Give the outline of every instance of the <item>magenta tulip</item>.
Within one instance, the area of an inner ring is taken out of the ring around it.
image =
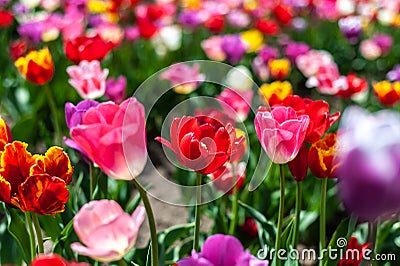
[[[253,91],[251,90],[242,91],[238,91],[228,88],[223,90],[221,94],[216,97],[216,98],[223,103],[222,106],[226,113],[231,115],[232,118],[238,122],[243,122],[247,117],[249,113],[252,100],[253,96]]]
[[[75,232],[83,244],[76,242],[71,244],[71,249],[80,254],[101,262],[110,262],[120,260],[126,253],[132,249],[136,241],[139,229],[145,217],[145,209],[141,206],[137,207],[132,215],[126,214],[117,202],[110,200],[100,200],[98,201],[92,201],[84,205],[79,211],[74,218],[73,224]]]
[[[147,157],[146,152],[145,119],[143,105],[134,98],[130,98],[118,105],[113,102],[109,102],[101,103],[95,107],[90,108],[82,117],[82,123],[72,128],[70,133],[72,138],[75,142],[88,157],[92,161],[102,169],[106,174],[115,179],[124,180],[131,180],[139,175],[142,171],[145,165]]]
[[[277,164],[284,164],[294,159],[298,153],[301,146],[304,140],[309,123],[309,119],[308,115],[303,115],[297,116],[296,112],[293,108],[289,107],[278,106],[273,108],[270,110],[262,110],[257,112],[255,119],[255,129],[262,146],[271,160]]]

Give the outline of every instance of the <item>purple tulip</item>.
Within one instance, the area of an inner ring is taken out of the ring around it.
[[[76,105],[76,106],[68,101],[65,106],[66,123],[68,128],[71,129],[78,125],[82,124],[82,118],[86,111],[93,107],[97,106],[99,104],[97,101],[91,100],[84,100],[80,102]],[[76,143],[71,139],[64,137],[64,143],[71,148],[75,149],[84,154],[84,153],[78,144]]]
[[[259,51],[258,56],[261,57],[264,62],[264,63],[268,64],[269,60],[273,59],[277,59],[279,56],[279,52],[277,48],[268,46],[265,46]]]
[[[246,52],[246,48],[245,45],[241,39],[239,35],[238,35],[232,34],[234,35],[225,35],[222,40],[221,47],[227,57],[227,61],[231,64],[235,64],[239,63],[243,56]]]
[[[339,182],[339,194],[346,208],[351,212],[357,216],[363,221],[373,221],[379,217],[385,218],[399,211],[400,209],[400,115],[395,112],[387,110],[381,111],[373,115],[362,109],[357,107],[350,107],[344,112],[340,126],[338,138],[339,147],[337,156],[337,160],[340,162],[338,170]]]
[[[392,70],[387,73],[386,78],[391,81],[400,81],[400,64],[399,64],[395,66]]]
[[[371,38],[374,42],[381,50],[383,55],[388,54],[393,44],[393,38],[389,35],[381,33],[377,33],[379,34],[376,34]]]
[[[361,17],[357,16],[348,16],[350,17],[343,18],[338,21],[338,24],[340,29],[342,33],[349,42],[351,44],[356,44],[359,40],[362,34],[362,21]]]
[[[20,25],[17,30],[19,35],[28,39],[33,42],[38,43],[42,42],[41,41],[42,35],[45,29],[45,21],[31,21]]]
[[[227,19],[230,25],[235,28],[241,29],[247,27],[250,23],[250,19],[249,15],[248,15],[242,11],[238,10],[233,10],[227,14]]]
[[[202,21],[199,15],[199,12],[195,11],[182,11],[184,12],[180,13],[178,20],[179,24],[187,28],[192,29],[196,28],[198,26],[202,23]]]
[[[191,257],[183,259],[177,262],[178,266],[268,266],[268,261],[260,260],[250,254],[248,250],[244,250],[242,245],[239,240],[232,236],[219,234],[215,234],[217,235],[210,236],[205,242],[200,253],[193,250]]]
[[[284,52],[285,56],[294,64],[296,61],[296,59],[297,57],[306,53],[310,50],[310,48],[306,43],[300,42],[291,42],[285,47]]]
[[[126,89],[127,81],[125,77],[124,76],[120,76],[116,79],[112,78],[109,78],[106,82],[106,86],[105,97],[110,100],[115,102],[118,103],[122,102],[126,97]]]

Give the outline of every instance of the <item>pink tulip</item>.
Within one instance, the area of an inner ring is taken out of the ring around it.
[[[70,77],[69,82],[71,86],[75,88],[79,95],[84,99],[95,99],[100,97],[104,95],[106,88],[106,79],[109,71],[106,69],[102,70],[99,61],[95,60],[89,62],[85,60],[80,62],[78,66],[68,66],[67,71]]]
[[[225,52],[222,49],[222,39],[224,39],[220,36],[214,36],[202,41],[201,45],[206,55],[209,59],[217,61],[221,61],[225,60],[226,56]]]
[[[216,97],[223,103],[222,106],[226,113],[231,115],[237,122],[243,122],[247,117],[249,112],[252,99],[254,94],[252,90],[248,90],[240,92],[228,88],[223,90],[221,94]]]
[[[171,66],[160,74],[160,78],[165,80],[169,80],[171,84],[174,88],[173,90],[177,93],[182,94],[188,94],[192,92],[197,89],[200,84],[205,80],[205,75],[200,72],[200,65],[196,64],[192,66],[182,63],[178,63],[180,64],[175,64]]]
[[[262,146],[271,160],[277,164],[284,164],[294,159],[298,153],[301,146],[305,138],[309,122],[309,119],[308,115],[303,115],[297,116],[296,112],[293,108],[289,107],[278,106],[273,108],[270,110],[262,110],[257,112],[255,119],[255,129]]]
[[[132,215],[125,213],[118,203],[112,200],[99,200],[86,203],[79,211],[74,218],[73,224],[75,232],[83,244],[76,242],[71,244],[71,249],[80,254],[101,262],[110,262],[120,260],[126,253],[132,249],[136,241],[139,229],[145,217],[145,210],[143,206],[138,206]]]
[[[118,79],[110,78],[106,81],[106,86],[105,97],[114,102],[119,103],[123,101],[126,97],[126,88],[127,82],[126,77],[122,75],[117,78]]]
[[[82,123],[72,128],[70,134],[72,138],[80,147],[83,152],[110,177],[121,180],[131,180],[140,174],[145,166],[147,157],[146,152],[145,119],[143,105],[134,98],[130,98],[118,105],[113,102],[101,103],[95,107],[90,108],[82,117]]]

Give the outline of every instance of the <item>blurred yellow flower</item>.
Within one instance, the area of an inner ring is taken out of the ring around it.
[[[288,75],[290,71],[290,62],[288,59],[284,58],[282,59],[273,59],[268,62],[268,65],[271,76],[275,79],[281,80],[286,78]]]
[[[255,29],[251,29],[251,30],[246,31],[241,34],[241,37],[244,43],[246,44],[247,48],[247,52],[251,53],[256,51],[262,47],[263,43],[264,36],[263,35],[260,31]]]
[[[88,5],[87,6],[89,13],[105,13],[109,11],[112,7],[112,2],[107,0],[89,0],[86,5]]]
[[[293,93],[291,83],[287,81],[276,81],[269,84],[264,84],[260,87],[259,92],[259,94],[264,103],[271,106],[277,104],[281,103],[285,98]]]

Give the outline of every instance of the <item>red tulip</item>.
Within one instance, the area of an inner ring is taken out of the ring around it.
[[[347,87],[344,89],[340,88],[336,95],[341,97],[344,98],[349,98],[355,94],[364,91],[368,89],[368,85],[367,81],[363,78],[358,77],[354,74],[350,74],[346,76],[347,83]]]
[[[255,26],[256,28],[265,34],[270,35],[274,35],[278,34],[280,30],[278,25],[275,21],[267,19],[258,19],[260,20],[256,21]]]
[[[0,10],[0,28],[3,27],[7,27],[11,25],[13,21],[13,14],[10,12],[6,10]]]
[[[14,61],[21,57],[26,53],[28,45],[27,43],[28,42],[23,39],[18,39],[16,40],[11,42],[9,46],[9,53],[12,60]]]
[[[204,24],[204,26],[211,31],[215,33],[217,33],[223,30],[225,24],[224,17],[221,15],[212,15]]]
[[[68,262],[58,255],[57,254],[45,255],[41,254],[34,258],[34,259],[30,265],[31,266],[90,266],[88,265],[90,264],[86,263]]]
[[[322,139],[312,144],[312,145],[308,154],[308,161],[309,167],[311,171],[316,177],[321,178],[336,178],[336,169],[339,163],[334,159],[336,151],[336,134],[331,133],[328,134]]]
[[[273,12],[278,21],[284,25],[288,25],[291,23],[292,19],[292,15],[290,11],[288,6],[282,4],[278,4],[273,10]]]
[[[233,175],[232,170],[232,165],[229,163],[221,167],[216,171],[210,175],[211,179],[213,180],[213,184],[215,188],[223,192],[227,192],[232,195],[234,186],[238,190],[243,186],[245,179],[246,162],[241,162],[237,164],[236,163],[234,168],[235,172],[235,176]]]
[[[159,137],[155,139],[165,145],[172,150],[180,163],[186,167],[202,174],[209,174],[214,172],[220,168],[223,164],[228,161],[232,153],[233,142],[237,140],[235,130],[230,123],[225,126],[215,119],[210,117],[205,116],[187,117],[185,116],[181,118],[175,118],[172,123],[170,131],[171,143],[163,138]]]
[[[137,25],[139,30],[140,36],[142,36],[144,38],[149,39],[155,35],[158,31],[158,27],[150,20],[146,18],[141,18],[137,20]]]
[[[346,250],[343,255],[344,257],[339,261],[338,266],[356,266],[360,265],[361,261],[362,261],[364,252],[368,249],[371,244],[372,243],[366,243],[362,245],[359,245],[356,237],[351,237],[348,243]]]
[[[295,180],[299,182],[304,180],[307,175],[308,165],[308,150],[305,144],[303,144],[300,149],[298,154],[297,155],[292,161],[288,162],[288,165],[289,169]]]
[[[251,238],[256,238],[258,235],[258,228],[256,223],[254,219],[250,217],[245,217],[245,219],[244,223],[240,226],[240,230],[247,236]]]
[[[283,106],[289,106],[296,110],[297,115],[303,115],[305,114],[309,116],[310,120],[306,135],[305,142],[309,143],[313,143],[319,140],[322,136],[340,117],[339,111],[332,115],[329,114],[330,108],[329,104],[325,101],[321,100],[314,101],[310,99],[304,98],[304,99],[296,95],[291,95],[286,97],[282,103]]]
[[[81,36],[74,39],[65,41],[65,53],[68,59],[72,61],[76,64],[84,60],[89,61],[98,60],[100,61],[105,58],[112,48],[113,44],[105,41],[98,35],[91,37],[85,36]]]

